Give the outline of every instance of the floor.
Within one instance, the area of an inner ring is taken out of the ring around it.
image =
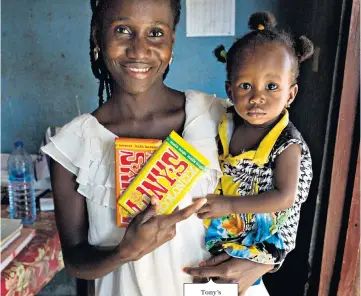
[[[38,296],[76,296],[76,283],[75,279],[71,278],[64,269],[58,273],[48,284],[48,285],[43,288],[37,295]]]

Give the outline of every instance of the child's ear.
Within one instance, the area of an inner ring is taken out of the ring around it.
[[[298,84],[297,83],[293,84],[290,88],[289,97],[287,101],[287,104],[290,105],[294,101],[296,96],[298,92]]]
[[[230,81],[226,80],[228,81],[225,81],[225,88],[228,98],[233,101],[232,91],[231,89],[231,85]]]

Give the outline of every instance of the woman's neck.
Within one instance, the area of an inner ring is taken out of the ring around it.
[[[137,94],[130,94],[125,91],[120,87],[118,85],[114,85],[112,96],[109,102],[109,106],[112,110],[112,114],[116,115],[116,118],[129,119],[143,119],[161,111],[165,109],[168,105],[166,101],[168,99],[169,101],[169,88],[162,83],[159,85],[155,85],[143,93]]]

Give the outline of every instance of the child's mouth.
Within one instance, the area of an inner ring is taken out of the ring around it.
[[[262,117],[262,116],[266,115],[266,111],[265,113],[262,109],[258,108],[255,108],[251,109],[251,110],[247,112],[248,116],[255,118]]]

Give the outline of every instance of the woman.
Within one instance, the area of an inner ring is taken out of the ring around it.
[[[172,0],[103,0],[97,5],[93,5],[93,15],[91,33],[92,65],[93,72],[100,81],[100,102],[103,103],[102,94],[104,87],[111,98],[91,114],[85,114],[76,118],[59,132],[43,150],[53,159],[51,170],[57,221],[66,268],[72,276],[84,279],[96,279],[96,295],[107,296],[111,295],[144,296],[183,295],[183,283],[192,282],[191,276],[183,271],[183,267],[196,266],[208,257],[204,244],[204,230],[202,221],[194,215],[204,203],[206,199],[200,199],[193,203],[191,198],[203,196],[214,191],[220,174],[215,140],[217,122],[224,109],[222,102],[214,97],[193,91],[181,92],[171,89],[164,85],[163,78],[170,64],[175,37],[175,29],[180,13],[180,1]],[[179,210],[167,216],[156,215],[157,201],[153,199],[150,206],[133,220],[126,230],[115,226],[114,173],[114,137],[125,137],[165,139],[174,129],[212,161],[211,171],[179,205]],[[222,281],[239,281],[240,293],[245,292],[248,287],[272,267],[236,259],[231,259],[219,265],[216,257],[211,259],[201,268],[190,268],[185,271],[196,277],[220,277]]]

